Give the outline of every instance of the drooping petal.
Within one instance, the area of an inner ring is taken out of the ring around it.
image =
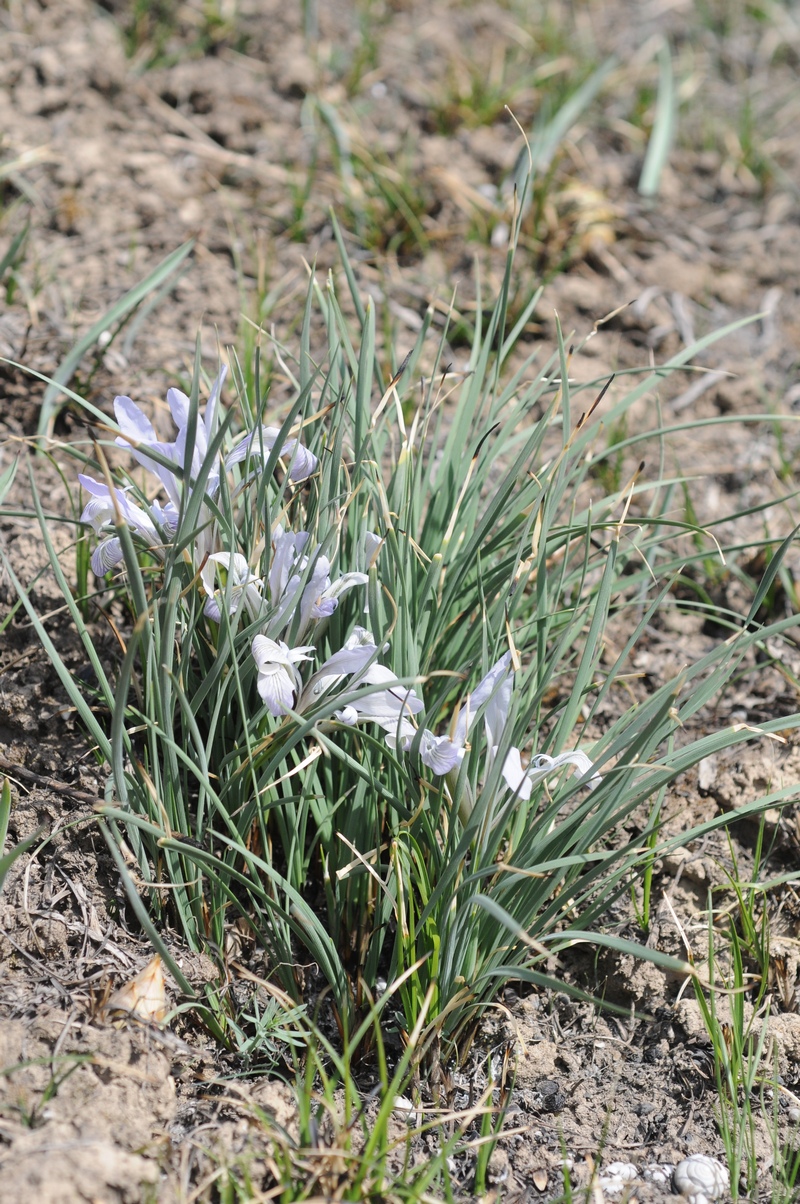
[[[316,598],[311,609],[311,619],[317,621],[329,617],[334,613],[338,606],[338,599],[325,594]]]
[[[465,746],[468,733],[480,708],[489,701],[484,715],[490,747],[497,745],[507,720],[514,675],[510,672],[511,652],[506,652],[489,671],[476,688],[468,697],[460,712],[453,735],[454,742]]]
[[[168,502],[162,507],[159,502],[156,500],[151,503],[151,509],[156,520],[164,530],[165,534],[171,537],[176,534],[179,522],[179,511],[172,502]]]
[[[574,772],[575,776],[582,777],[594,770],[594,764],[588,755],[582,750],[574,750],[559,754],[554,757],[543,754],[538,754],[531,759],[530,773],[540,774],[544,777],[565,766],[571,768]],[[596,770],[585,784],[591,789],[595,789],[602,781],[602,777]]]
[[[114,507],[110,495],[106,499],[96,495],[90,497],[82,512],[80,521],[91,525],[97,535],[105,526],[114,521]]]
[[[206,599],[203,610],[203,615],[217,623],[221,623],[222,619],[222,613],[221,606],[222,596],[221,591],[217,591]]]
[[[258,675],[257,684],[258,692],[270,713],[275,717],[279,717],[293,707],[295,693],[298,688],[298,674],[283,664],[273,663],[263,666]]]
[[[282,641],[276,641],[270,638],[259,634],[254,637],[252,644],[252,653],[256,664],[260,669],[262,665],[278,662],[290,666],[302,661],[312,659],[308,654],[314,650],[313,646],[299,646],[291,649]]]
[[[102,577],[123,561],[124,555],[119,537],[110,537],[101,541],[94,550],[90,562],[92,570],[96,576]]]
[[[522,767],[520,749],[513,747],[508,750],[502,769],[502,775],[509,788],[523,800],[530,799],[532,785],[531,780],[526,771]]]
[[[509,751],[503,766],[502,774],[509,788],[524,800],[529,799],[533,788],[560,768],[567,767],[575,771],[578,776],[584,776],[593,769],[593,763],[586,753],[580,750],[562,753],[554,757],[544,754],[535,755],[526,769],[522,768],[520,750],[513,747]],[[602,782],[600,773],[594,773],[592,777],[585,783],[590,789],[594,789]]]
[[[107,485],[96,481],[91,477],[85,474],[78,474],[78,479],[81,485],[90,495],[89,499],[81,515],[81,522],[90,523],[97,534],[105,526],[115,521],[115,498],[117,509],[119,505],[119,499],[123,496],[120,491],[115,489],[113,494]]]
[[[309,478],[316,470],[318,466],[318,458],[298,441],[288,465],[288,477],[295,482],[300,482]],[[282,453],[286,454],[285,446]]]
[[[422,734],[419,747],[420,760],[437,775],[443,775],[448,773],[459,765],[464,755],[464,748],[455,743],[447,736],[436,736],[426,728]]]

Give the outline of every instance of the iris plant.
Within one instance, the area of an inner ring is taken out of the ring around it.
[[[346,699],[332,718],[346,727],[372,722],[384,730],[387,746],[408,755],[415,749],[424,766],[454,786],[477,716],[482,713],[490,766],[496,756],[508,721],[514,678],[511,652],[504,653],[457,709],[449,731],[441,735],[417,727],[416,718],[424,709],[423,699],[378,660],[381,652],[367,628],[356,625],[345,643],[304,680],[301,666],[313,664],[316,645],[300,642],[335,612],[344,593],[369,581],[366,572],[352,571],[333,577],[331,561],[307,531],[287,529],[278,521],[271,530],[269,568],[265,577],[258,577],[242,553],[221,546],[212,514],[205,508],[194,550],[195,567],[206,599],[202,613],[216,624],[223,623],[223,608],[231,617],[241,609],[259,630],[250,643],[258,694],[272,718],[305,711],[347,684]],[[81,517],[101,537],[90,562],[99,577],[123,561],[123,548],[113,529],[122,522],[156,555],[162,557],[177,529],[181,509],[205,465],[216,428],[220,395],[226,372],[223,367],[214,383],[202,418],[196,422],[191,457],[188,450],[190,399],[178,389],[169,389],[166,400],[179,433],[173,442],[160,441],[150,420],[129,397],[116,397],[113,406],[121,434],[116,441],[162,484],[168,499],[150,501],[148,511],[133,502],[125,490],[109,486],[81,473],[79,480],[90,496]],[[553,756],[537,754],[523,767],[521,750],[512,746],[505,755],[501,773],[507,787],[525,801],[535,786],[565,765],[585,778],[594,766],[581,750]],[[225,457],[218,456],[208,472],[204,493],[212,502],[219,492],[222,474],[243,463],[248,467],[248,480],[257,475],[281,436],[278,428],[261,425],[241,436]],[[304,481],[317,470],[317,457],[295,439],[285,440],[280,449],[290,480]],[[382,540],[369,531],[362,539],[359,558],[368,570],[377,564]],[[601,779],[596,773],[584,783],[592,789]],[[293,646],[285,641],[291,629]]]

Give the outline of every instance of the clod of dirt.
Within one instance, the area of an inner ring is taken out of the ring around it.
[[[5,1137],[13,1142],[10,1150],[4,1149],[0,1204],[16,1204],[20,1199],[55,1204],[68,1200],[112,1200],[119,1204],[132,1204],[141,1199],[145,1183],[154,1187],[160,1176],[159,1159],[147,1156],[158,1142],[175,1109],[175,1086],[167,1057],[152,1044],[145,1030],[122,1032],[77,1021],[53,1012],[34,1021],[5,1020],[0,1031],[0,1064],[5,1070],[0,1099]]]

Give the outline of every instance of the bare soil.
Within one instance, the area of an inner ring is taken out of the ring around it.
[[[162,31],[156,7],[83,0],[11,0],[0,13],[0,253],[29,218],[27,252],[0,315],[0,354],[47,375],[114,302],[183,241],[194,239],[189,268],[153,311],[78,366],[77,386],[101,408],[118,392],[160,406],[168,385],[189,379],[198,327],[205,366],[214,373],[221,348],[246,338],[243,310],[291,342],[312,260],[322,272],[338,262],[328,208],[334,207],[351,239],[361,288],[389,306],[396,362],[412,342],[427,304],[474,310],[476,257],[489,295],[502,276],[510,201],[502,186],[522,146],[517,128],[501,109],[481,124],[472,78],[491,82],[505,63],[507,100],[526,129],[540,112],[547,65],[617,57],[610,83],[563,140],[540,213],[526,225],[515,284],[520,306],[543,279],[548,285],[522,343],[553,350],[556,315],[582,348],[572,366],[579,382],[664,360],[695,338],[748,314],[762,315],[698,357],[705,375],[674,374],[636,409],[637,430],[726,415],[729,424],[675,432],[665,462],[692,476],[695,512],[707,524],[789,494],[799,446],[791,416],[800,408],[800,93],[797,88],[800,29],[795,8],[710,4],[557,1],[525,9],[495,0],[471,4],[405,1],[319,4],[317,37],[304,37],[301,6],[251,0],[217,10],[189,2]],[[24,614],[18,610],[0,632],[0,771],[13,782],[12,842],[41,830],[49,842],[16,864],[0,900],[0,1202],[211,1200],[219,1167],[249,1164],[255,1187],[270,1185],[268,1137],[252,1117],[257,1104],[292,1131],[292,1093],[278,1080],[232,1078],[240,1069],[184,1018],[163,1031],[110,1026],[100,1006],[111,985],[131,977],[152,954],[128,915],[111,858],[90,818],[104,785],[52,667]],[[721,1156],[710,1048],[690,989],[646,964],[591,953],[560,967],[566,978],[633,1010],[620,1019],[560,996],[506,991],[465,1066],[448,1070],[449,1099],[457,1109],[480,1087],[486,1051],[511,1049],[518,1066],[506,1136],[491,1160],[490,1179],[504,1200],[550,1199],[562,1192],[565,1153],[574,1186],[590,1184],[596,1164],[634,1163],[636,1200],[663,1200],[674,1164],[692,1151]],[[651,944],[683,957],[674,911],[703,961],[708,889],[752,870],[757,827],[739,822],[658,865]],[[758,739],[681,780],[666,803],[673,831],[800,780],[800,741],[788,732],[785,743]],[[86,673],[86,658],[64,611],[30,504],[24,464],[0,521],[0,540],[72,672]],[[791,882],[768,893],[774,953],[784,957],[769,1024],[786,1094],[777,1101],[782,1125],[800,1085],[800,1020],[796,1000],[800,901]],[[657,38],[671,40],[682,101],[680,133],[656,201],[636,191],[646,140],[634,116],[653,102]],[[697,723],[759,723],[796,711],[800,654],[777,649],[780,664],[751,667]],[[723,637],[714,626],[669,610],[634,656],[633,668],[657,685]],[[6,362],[0,365],[0,472],[36,433],[44,384]],[[766,878],[798,865],[800,809],[769,814]],[[724,529],[742,539],[787,535],[797,518],[788,502]],[[41,460],[35,468],[50,514],[73,517],[72,479]],[[759,1200],[771,1199],[771,1147],[761,1126]],[[413,229],[392,196],[404,188],[420,199]],[[200,983],[214,968],[176,948],[189,978]],[[54,429],[60,439],[84,436],[77,416],[65,410]],[[7,575],[0,578],[0,623],[12,613],[16,593]],[[742,596],[731,573],[717,603],[736,606]],[[455,1166],[468,1196],[474,1164],[465,1156]],[[345,139],[360,170],[349,180],[343,162]],[[601,1180],[594,1190],[614,1199],[623,1190]],[[112,653],[113,635],[98,626],[97,643]],[[466,354],[454,338],[451,361],[458,367]],[[337,114],[338,147],[323,114]],[[72,536],[67,525],[54,530],[65,549]],[[277,378],[276,406],[289,388]]]

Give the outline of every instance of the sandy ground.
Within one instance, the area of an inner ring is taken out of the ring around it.
[[[167,387],[189,377],[198,327],[209,372],[224,347],[249,337],[243,313],[291,341],[312,260],[320,273],[337,264],[329,208],[347,231],[361,289],[387,305],[392,335],[382,354],[402,359],[430,302],[474,312],[476,258],[489,293],[501,277],[511,199],[506,185],[522,145],[504,103],[528,129],[569,80],[616,55],[596,101],[581,113],[543,169],[549,180],[524,227],[515,285],[520,308],[540,281],[547,284],[522,346],[554,347],[555,313],[583,347],[573,363],[578,382],[663,360],[696,338],[750,313],[761,317],[701,355],[702,374],[673,374],[634,414],[642,432],[656,426],[658,409],[672,423],[726,416],[728,425],[676,433],[667,458],[691,477],[695,511],[705,523],[789,493],[799,444],[791,418],[800,408],[800,228],[800,97],[796,84],[800,39],[796,10],[775,4],[764,21],[738,4],[629,3],[543,4],[413,2],[318,5],[318,29],[304,36],[300,6],[250,0],[229,9],[187,4],[163,32],[155,9],[69,0],[12,2],[0,14],[0,255],[30,220],[24,257],[0,311],[0,354],[48,375],[118,299],[187,238],[195,240],[186,270],[151,311],[87,353],[76,372],[77,387],[100,407],[122,392],[159,406]],[[255,1185],[270,1187],[269,1138],[252,1117],[255,1103],[292,1128],[291,1092],[278,1081],[229,1081],[237,1068],[184,1020],[165,1033],[111,1028],[100,1009],[104,992],[142,967],[151,951],[127,922],[113,865],[88,817],[103,786],[35,634],[18,613],[0,633],[0,766],[15,788],[12,839],[43,829],[53,836],[43,851],[18,863],[0,896],[0,1202],[212,1200],[221,1168],[250,1165]],[[508,1135],[492,1159],[491,1178],[504,1199],[552,1198],[562,1192],[565,1149],[575,1186],[589,1183],[595,1163],[634,1163],[637,1200],[664,1200],[673,1164],[692,1151],[720,1155],[708,1043],[696,1006],[677,983],[645,964],[579,958],[562,972],[644,1015],[619,1020],[559,996],[505,992],[503,1017],[485,1024],[474,1060],[451,1076],[452,1106],[478,1081],[486,1051],[513,1048],[518,1064]],[[800,748],[790,737],[784,745],[756,741],[681,781],[667,805],[675,825],[687,825],[799,779]],[[752,865],[755,830],[741,824],[661,864],[656,883],[700,944],[708,888],[722,885],[733,855],[743,876]],[[790,883],[769,894],[775,949],[786,968],[769,1023],[785,1089],[800,1094],[800,1018],[794,1001],[800,905]],[[2,544],[75,673],[85,669],[83,653],[63,613],[34,518],[0,514]],[[680,132],[655,201],[637,192],[663,39],[672,44],[681,105]],[[782,648],[783,672],[765,666],[729,690],[712,719],[756,724],[797,710],[797,656]],[[6,362],[0,366],[0,471],[36,431],[44,386]],[[654,630],[633,665],[656,682],[708,648],[720,633],[676,615]],[[765,875],[797,864],[798,828],[793,808],[769,818],[776,846]],[[743,538],[786,535],[796,518],[790,503],[725,530]],[[51,512],[73,513],[64,481],[53,467],[37,467]],[[662,902],[651,938],[667,952],[684,953],[668,908]],[[771,1199],[771,1150],[759,1130],[759,1199]],[[80,436],[78,419],[66,411],[54,427],[61,439]],[[183,953],[186,976],[200,983],[211,967]],[[738,605],[734,577],[720,583],[717,605]],[[12,584],[0,578],[0,622],[14,605]],[[5,510],[28,505],[22,472]],[[466,1156],[456,1166],[468,1196],[471,1170]],[[279,374],[273,384],[276,407],[289,392]],[[467,354],[454,338],[451,361],[458,367]]]

